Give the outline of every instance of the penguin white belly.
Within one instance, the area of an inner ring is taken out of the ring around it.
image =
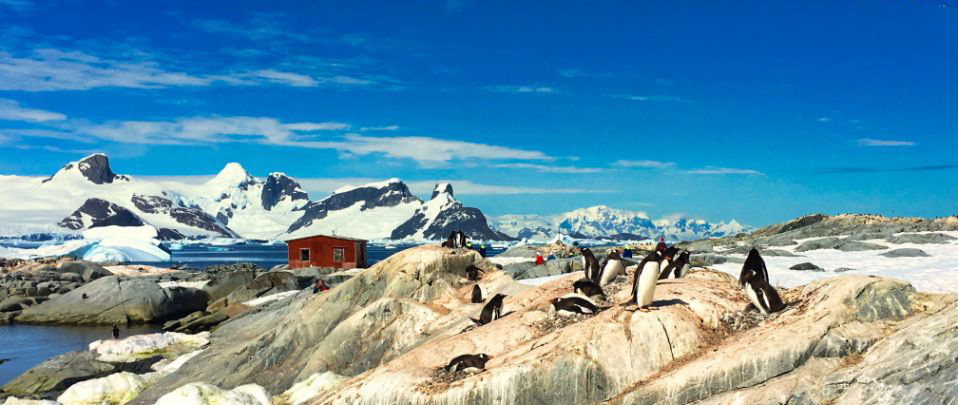
[[[620,260],[610,260],[606,265],[601,274],[600,286],[606,286],[616,279],[617,276],[624,271],[624,266]]]
[[[758,310],[767,315],[768,311],[765,309],[767,304],[761,302],[758,297],[751,285],[747,284],[744,288],[748,297],[750,301]]]
[[[676,270],[676,278],[680,278],[684,277],[687,273],[690,266],[686,263]]]
[[[637,303],[640,307],[649,305],[653,302],[654,291],[659,275],[660,263],[655,261],[649,261],[644,266],[640,275],[637,296]]]

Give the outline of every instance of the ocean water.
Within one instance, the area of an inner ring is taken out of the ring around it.
[[[111,326],[93,326],[77,327],[14,324],[0,326],[0,358],[3,362],[0,366],[0,386],[5,384],[35,365],[45,360],[67,352],[78,350],[87,349],[89,344],[96,340],[112,338],[111,331]],[[139,334],[152,333],[160,330],[159,325],[137,325],[127,328],[121,327],[121,337]]]

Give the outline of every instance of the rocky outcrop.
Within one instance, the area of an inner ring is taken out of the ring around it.
[[[477,208],[465,207],[454,198],[452,187],[449,183],[440,183],[435,186],[431,199],[416,210],[412,217],[393,230],[390,239],[403,239],[407,238],[437,240],[445,239],[452,231],[462,231],[469,239],[480,240],[513,240],[509,236],[491,229],[484,214]]]
[[[947,244],[958,239],[950,235],[939,233],[929,233],[925,234],[905,234],[888,236],[884,239],[889,243],[902,244],[908,243],[919,244]]]
[[[151,323],[160,322],[206,308],[208,296],[201,290],[181,287],[163,288],[154,280],[149,277],[125,278],[110,276],[98,279],[77,289],[38,305],[25,309],[18,318],[18,322],[31,323],[103,324]]]
[[[88,181],[95,184],[107,184],[116,181],[131,181],[128,176],[117,175],[113,173],[109,165],[109,160],[105,154],[96,153],[88,156],[76,162],[71,162],[65,165],[56,173],[48,178],[43,180],[44,184],[58,177],[67,175],[72,172],[77,173]]]
[[[141,226],[145,224],[138,216],[127,209],[105,200],[97,198],[90,198],[85,201],[83,205],[76,210],[70,215],[59,222],[58,225],[73,230],[79,230],[93,227],[114,225],[121,226]]]
[[[268,211],[282,201],[308,201],[308,195],[300,186],[296,181],[282,173],[271,173],[266,179],[263,185],[263,189],[261,195],[261,203],[264,209]]]
[[[894,249],[879,255],[891,258],[899,258],[922,257],[930,257],[930,255],[920,249],[914,248],[901,248],[897,249]]]
[[[175,203],[170,199],[164,196],[139,195],[135,194],[131,197],[131,201],[137,209],[145,213],[169,216],[174,221],[183,225],[217,233],[226,237],[238,237],[238,235],[215,218],[198,207],[189,207]],[[165,235],[174,239],[177,235]],[[180,239],[182,239],[182,234],[180,234]]]

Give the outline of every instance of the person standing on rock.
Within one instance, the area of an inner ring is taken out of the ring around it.
[[[329,290],[329,288],[322,279],[317,279],[314,285],[313,292],[314,294],[320,292],[324,292],[328,290]]]
[[[116,323],[112,324],[112,335],[115,340],[119,338],[120,332],[116,324],[114,324]]]
[[[538,266],[542,265],[546,262],[545,261],[541,254],[537,252],[536,254],[535,261],[535,265]]]

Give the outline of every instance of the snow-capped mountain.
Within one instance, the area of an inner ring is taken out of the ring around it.
[[[454,198],[453,187],[448,183],[440,183],[435,186],[430,200],[422,204],[415,212],[413,216],[399,226],[391,233],[390,238],[397,239],[433,240],[446,238],[452,231],[461,230],[469,239],[486,240],[509,240],[513,238],[491,229],[483,213],[478,209],[464,206]]]
[[[727,223],[723,222],[715,224],[699,219],[687,218],[651,220],[645,213],[611,208],[603,205],[599,205],[552,216],[524,215],[508,215],[495,218],[494,227],[499,231],[519,239],[548,240],[557,234],[569,235],[580,238],[643,239],[653,239],[661,236],[671,240],[689,240],[730,235],[742,232],[748,229],[733,220]]]
[[[239,163],[229,163],[215,176],[203,183],[193,184],[171,181],[152,181],[114,174],[104,154],[94,154],[65,165],[49,178],[0,176],[0,223],[0,236],[70,234],[108,225],[153,227],[158,237],[165,240],[214,237],[258,239],[280,239],[317,234],[331,234],[368,239],[388,239],[392,237],[417,240],[445,238],[450,230],[461,229],[474,238],[503,240],[509,238],[491,230],[484,215],[478,209],[464,207],[452,197],[451,185],[426,203],[411,193],[407,185],[397,179],[357,186],[347,186],[314,203],[296,181],[282,173],[271,173],[264,179],[253,177]],[[423,207],[427,221],[413,220]]]
[[[410,192],[409,188],[398,179],[393,178],[385,181],[358,186],[344,186],[325,199],[307,204],[304,208],[301,216],[290,225],[286,233],[290,238],[318,234],[327,234],[368,239],[388,239],[395,228],[411,217],[422,204],[421,200]]]

